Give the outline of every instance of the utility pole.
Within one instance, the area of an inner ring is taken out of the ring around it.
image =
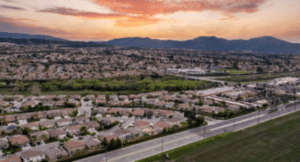
[[[236,119],[234,119],[234,130],[232,131],[235,131],[235,125]]]
[[[260,112],[258,108],[258,118],[257,116],[258,120],[258,124],[259,122],[259,114]]]
[[[205,140],[205,136],[206,126],[204,126],[204,138]]]
[[[163,135],[162,137],[162,154],[163,152]]]
[[[106,159],[105,157],[106,162],[107,162],[107,148],[105,153]]]

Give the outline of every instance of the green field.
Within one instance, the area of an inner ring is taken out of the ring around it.
[[[167,152],[169,155],[170,159],[166,160],[165,156],[157,155],[138,161],[140,162],[154,162],[152,161],[160,162],[164,161],[185,162],[258,162],[284,162],[299,161],[300,157],[300,140],[299,136],[300,132],[300,111],[292,114],[269,121],[247,129],[240,131],[216,136],[175,149]]]
[[[249,74],[254,73],[256,72],[244,70],[232,69],[219,69],[215,71],[217,71],[227,72],[229,74]]]

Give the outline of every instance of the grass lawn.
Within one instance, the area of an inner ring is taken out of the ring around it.
[[[252,71],[243,70],[233,69],[219,69],[215,71],[223,71],[224,73],[224,71],[228,73],[229,74],[245,74],[256,73]]]
[[[186,122],[181,122],[179,123],[183,126],[188,126],[188,123]]]
[[[300,111],[292,114],[269,121],[247,129],[233,133],[229,133],[208,138],[204,140],[193,143],[167,152],[169,155],[170,159],[168,160],[159,155],[157,155],[138,161],[141,162],[164,161],[185,162],[197,162],[201,161],[206,162],[230,162],[234,161],[241,162],[282,162],[299,161],[300,157],[300,140],[299,136],[300,132]]]

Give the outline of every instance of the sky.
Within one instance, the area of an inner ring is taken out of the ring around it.
[[[0,32],[49,35],[71,40],[92,41],[104,41],[117,38],[130,37],[148,37],[154,39],[163,39],[182,40],[193,39],[200,36],[214,36],[227,39],[247,39],[264,36],[271,36],[291,42],[300,43],[300,0],[0,0]]]

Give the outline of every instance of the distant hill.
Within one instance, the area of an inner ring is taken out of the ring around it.
[[[94,42],[87,42],[73,41],[61,40],[57,40],[39,39],[20,39],[4,38],[0,38],[0,42],[7,42],[16,44],[31,45],[43,45],[54,44],[58,44],[63,47],[101,47],[112,46],[110,45],[105,45],[100,43]]]
[[[220,38],[214,37],[199,37],[195,39],[183,41],[167,40],[160,40],[147,38],[135,37],[115,39],[105,42],[101,42],[101,43],[109,45],[121,46],[132,47],[157,48],[163,48],[186,49],[195,49],[199,50],[220,51],[235,51],[239,52],[246,51],[258,52],[269,53],[287,53],[300,54],[300,44],[287,42],[273,37],[265,36],[267,37],[263,37],[255,38],[248,40],[228,40]]]
[[[26,34],[14,33],[0,32],[0,38],[5,38],[20,39],[39,39],[52,40],[67,41],[64,39],[58,38],[50,36],[44,35],[32,35]]]

